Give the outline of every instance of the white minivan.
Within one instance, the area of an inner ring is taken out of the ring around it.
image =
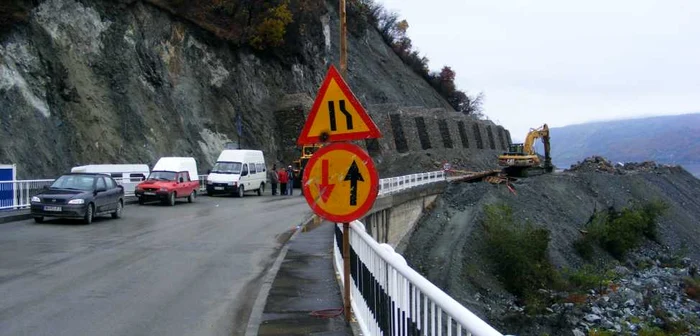
[[[227,150],[222,151],[217,160],[214,166],[209,172],[207,179],[207,195],[224,194],[233,194],[243,198],[245,192],[256,191],[258,195],[262,195],[266,184],[267,172],[264,156],[262,151],[258,150]]]

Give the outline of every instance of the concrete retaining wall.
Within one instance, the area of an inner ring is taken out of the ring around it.
[[[490,121],[478,120],[460,113],[447,111],[443,109],[434,109],[403,107],[389,104],[365,106],[368,112],[382,133],[383,137],[375,140],[358,141],[357,144],[364,148],[374,157],[402,154],[410,152],[440,152],[465,149],[487,151],[496,153],[507,149],[507,144],[511,144],[510,133],[501,126],[497,125]],[[305,105],[287,106],[276,112],[278,129],[281,134],[278,146],[280,150],[278,154],[283,162],[290,162],[296,159],[300,153],[295,143],[310,107]]]
[[[414,229],[416,224],[423,214],[426,209],[430,207],[440,194],[444,191],[445,183],[437,183],[419,187],[378,199],[372,209],[360,221],[364,223],[367,231],[374,239],[380,243],[387,243],[400,253],[404,250],[410,236]]]

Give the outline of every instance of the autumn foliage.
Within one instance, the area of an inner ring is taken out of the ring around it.
[[[428,65],[429,59],[422,55],[416,50],[407,34],[409,23],[405,20],[399,20],[398,14],[388,11],[380,4],[376,3],[372,0],[350,0],[349,16],[354,20],[362,20],[377,29],[385,41],[403,61],[407,65],[415,72],[420,75],[430,83],[448,102],[455,110],[467,114],[480,116],[482,112],[482,105],[483,95],[471,96],[462,91],[457,89],[455,83],[456,73],[448,66],[443,67],[440,72],[430,72]],[[355,30],[364,28],[355,23]],[[348,25],[351,30],[353,25]]]
[[[239,45],[247,45],[259,50],[274,48],[283,46],[290,29],[294,29],[294,34],[304,34],[300,29],[304,25],[294,24],[295,21],[319,10],[324,0],[204,0],[196,1],[174,0],[145,0],[148,2],[177,14],[216,34],[220,38],[225,39]]]

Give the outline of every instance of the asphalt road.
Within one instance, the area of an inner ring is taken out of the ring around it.
[[[174,208],[157,204],[126,206],[123,219],[100,218],[88,226],[76,222],[61,220],[37,224],[30,220],[0,225],[0,335],[243,335],[253,305],[260,289],[266,269],[272,265],[282,245],[292,235],[292,230],[312,213],[296,189],[296,196],[247,196],[242,199],[225,197],[201,197],[193,204],[180,201]]]

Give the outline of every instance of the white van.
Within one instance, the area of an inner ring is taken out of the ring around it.
[[[262,151],[258,150],[227,150],[221,152],[214,167],[210,170],[207,179],[207,195],[222,194],[234,194],[239,197],[243,197],[245,192],[252,191],[257,191],[258,196],[263,194],[265,188],[267,173],[267,169]]]
[[[71,170],[72,173],[101,173],[109,175],[119,184],[123,186],[125,194],[130,195],[134,193],[135,186],[146,178],[150,173],[148,165],[144,164],[91,164],[93,165],[88,165],[73,167]]]

